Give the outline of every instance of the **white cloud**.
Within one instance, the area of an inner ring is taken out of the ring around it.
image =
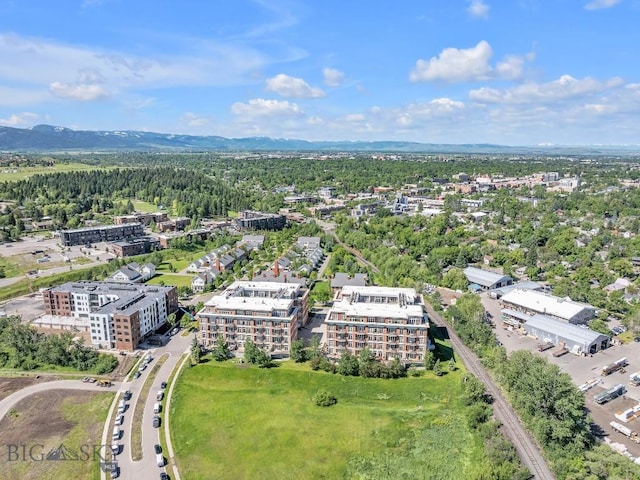
[[[531,82],[522,84],[512,88],[503,90],[485,87],[470,91],[469,96],[472,100],[483,103],[494,103],[515,104],[556,102],[577,97],[583,97],[599,93],[611,88],[622,86],[622,79],[614,77],[604,82],[588,77],[581,79],[576,79],[569,75],[563,75],[559,79],[543,84]]]
[[[321,89],[316,87],[312,87],[302,79],[283,74],[279,74],[274,77],[267,79],[266,84],[266,90],[277,93],[283,97],[294,98],[320,98],[325,96],[325,92]]]
[[[489,61],[493,53],[490,44],[483,40],[474,47],[466,49],[448,48],[444,49],[438,57],[433,57],[428,61],[420,59],[416,62],[416,66],[409,77],[412,82],[431,81],[460,82],[464,81],[481,80],[489,78],[491,71]]]
[[[471,0],[469,7],[467,9],[467,13],[472,16],[477,18],[481,18],[485,19],[488,18],[489,6],[481,0]]]
[[[494,78],[513,80],[521,78],[525,62],[529,62],[535,60],[535,52],[530,52],[524,55],[507,55],[502,61],[497,63],[494,69],[489,62],[493,54],[492,46],[482,39],[476,46],[467,49],[447,48],[442,51],[438,57],[433,57],[429,60],[419,59],[410,75],[411,82],[440,81],[452,83],[459,82],[488,80]]]
[[[49,87],[50,91],[54,96],[65,99],[84,101],[93,101],[106,99],[110,94],[99,85],[83,84],[69,84],[61,82],[52,82]]]
[[[586,4],[584,8],[587,10],[594,10],[610,8],[616,5],[622,1],[620,0],[593,0]]]
[[[210,125],[213,119],[211,117],[203,116],[198,115],[192,112],[186,112],[180,117],[180,121],[190,127],[201,127],[205,126]]]
[[[344,73],[336,69],[327,67],[322,70],[324,80],[324,84],[330,87],[339,87],[343,83],[344,79]]]
[[[283,116],[298,116],[304,114],[297,104],[286,101],[273,100],[259,98],[252,99],[247,103],[237,102],[232,105],[231,112],[236,115],[246,117],[260,117]]]
[[[16,126],[31,125],[37,121],[40,118],[38,114],[30,112],[23,112],[16,114],[12,114],[9,118],[5,119],[0,118],[0,125],[11,126]]]
[[[186,46],[180,44],[174,45],[175,54],[159,54],[149,58],[118,51],[65,44],[53,41],[16,35],[0,34],[0,84],[20,84],[46,89],[54,82],[71,85],[102,84],[107,91],[122,91],[126,89],[163,88],[179,86],[223,86],[255,83],[256,79],[250,76],[278,58],[271,58],[249,47],[191,39]]]

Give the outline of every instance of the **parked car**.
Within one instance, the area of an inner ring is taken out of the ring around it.
[[[164,389],[167,387],[167,383],[164,381],[162,382],[161,383],[161,388]]]
[[[159,444],[155,444],[154,446],[154,450],[156,455],[162,453],[162,448]]]
[[[154,428],[158,428],[160,427],[161,421],[159,416],[155,415],[153,418],[153,426]]]
[[[141,375],[140,371],[136,371],[133,376],[134,379],[136,379],[140,377]]]
[[[167,473],[165,472],[161,472],[160,475],[160,480],[169,480],[169,477]]]
[[[130,400],[132,396],[132,392],[129,390],[128,390],[124,392],[123,396],[124,400]]]

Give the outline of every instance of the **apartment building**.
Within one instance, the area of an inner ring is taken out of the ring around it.
[[[97,242],[113,242],[141,237],[145,233],[142,224],[138,223],[131,223],[120,225],[110,225],[67,230],[60,231],[60,243],[65,247]]]
[[[264,213],[260,212],[246,210],[239,213],[239,216],[236,222],[238,228],[242,230],[282,230],[286,224],[286,219],[285,215]]]
[[[43,292],[45,315],[49,324],[58,319],[62,324],[67,317],[74,317],[86,325],[90,332],[92,344],[99,348],[114,348],[120,350],[134,350],[145,336],[154,331],[165,323],[169,315],[177,311],[178,307],[177,289],[173,286],[169,287],[82,281],[83,282],[70,282],[49,289]]]
[[[380,360],[386,361],[397,358],[405,364],[415,364],[422,363],[428,347],[428,333],[429,323],[422,298],[414,289],[346,285],[334,296],[334,303],[327,316],[326,322],[327,332],[325,342],[329,357],[336,359],[346,352],[357,355],[367,346]]]
[[[214,296],[197,315],[200,322],[201,341],[206,346],[215,346],[218,337],[222,336],[232,350],[243,350],[246,341],[251,340],[256,346],[273,354],[289,355],[291,344],[297,337],[297,329],[307,323],[308,315],[308,290],[297,283],[286,283],[251,281],[235,281],[222,294]]]

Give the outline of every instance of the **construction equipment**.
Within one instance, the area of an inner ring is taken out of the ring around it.
[[[640,443],[640,437],[638,433],[623,425],[617,422],[613,421],[609,425],[615,430],[629,438],[636,443]]]
[[[628,365],[627,358],[623,357],[612,364],[602,367],[601,375],[606,376],[614,372],[624,368],[624,367]]]
[[[620,396],[626,393],[626,389],[624,385],[619,384],[601,393],[594,396],[594,401],[599,404],[603,404]]]

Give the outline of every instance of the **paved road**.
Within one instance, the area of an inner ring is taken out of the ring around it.
[[[183,337],[179,334],[172,337],[165,346],[147,351],[152,355],[153,359],[140,377],[128,382],[123,382],[119,389],[118,402],[124,391],[128,390],[132,391],[132,397],[127,403],[127,408],[124,414],[124,422],[120,429],[125,433],[121,433],[120,446],[120,452],[116,457],[120,472],[120,478],[124,480],[137,480],[153,478],[159,478],[159,473],[165,470],[157,466],[154,445],[160,443],[159,438],[160,429],[153,427],[152,422],[154,414],[153,409],[156,402],[156,394],[160,389],[161,381],[167,381],[182,354],[190,348],[193,335]],[[170,355],[157,372],[144,406],[142,422],[142,448],[143,456],[142,460],[134,462],[131,457],[131,436],[134,410],[142,388],[155,363],[165,352]],[[111,440],[110,420],[105,426],[105,431],[109,444]],[[102,479],[107,478],[102,472]],[[163,408],[166,403],[163,398]],[[175,479],[175,474],[170,476]],[[166,452],[162,452],[167,458]]]
[[[470,349],[466,347],[445,320],[427,304],[427,312],[432,322],[438,325],[447,327],[450,339],[454,349],[469,371],[485,384],[488,392],[494,399],[493,405],[494,415],[502,424],[502,431],[512,442],[522,462],[538,480],[551,480],[556,479],[542,454],[538,445],[521,423],[517,414],[504,397],[476,356]]]
[[[29,386],[13,393],[0,401],[0,421],[15,404],[33,394],[43,392],[50,390],[83,390],[101,392],[112,392],[119,386],[119,382],[114,382],[114,386],[108,388],[100,387],[95,383],[85,383],[80,380],[59,380],[53,381],[45,382]]]

